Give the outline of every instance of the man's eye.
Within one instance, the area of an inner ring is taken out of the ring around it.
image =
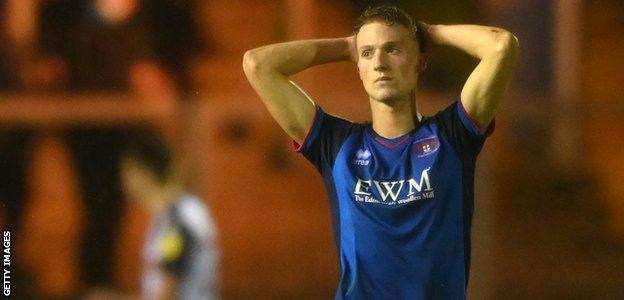
[[[391,47],[387,49],[387,52],[390,53],[396,53],[400,50],[399,49],[395,47]]]
[[[362,51],[361,56],[364,57],[369,57],[371,55],[371,51],[369,50],[364,50],[366,51]]]

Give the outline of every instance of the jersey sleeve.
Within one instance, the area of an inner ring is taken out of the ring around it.
[[[458,100],[436,115],[435,118],[445,136],[447,137],[454,148],[464,161],[474,161],[481,150],[486,139],[493,131],[495,122],[493,120],[486,129],[481,129],[473,119],[466,112],[460,100]]]
[[[305,138],[301,145],[294,142],[295,151],[299,152],[316,167],[319,172],[323,173],[330,170],[343,143],[352,131],[356,125],[355,123],[326,113],[321,107],[317,105],[314,121]]]

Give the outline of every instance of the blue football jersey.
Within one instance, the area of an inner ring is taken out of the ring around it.
[[[322,173],[331,203],[335,238],[338,247],[340,266],[340,279],[335,299],[464,299],[468,280],[470,261],[470,235],[474,204],[474,182],[475,161],[490,130],[482,132],[468,116],[459,100],[434,116],[422,118],[414,130],[400,137],[389,139],[377,135],[370,123],[358,124],[327,114],[318,106],[312,127],[298,150]]]

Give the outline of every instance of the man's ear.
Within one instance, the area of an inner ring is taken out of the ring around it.
[[[427,54],[425,53],[421,53],[418,60],[418,71],[421,72],[425,70],[427,68],[429,59]]]
[[[359,65],[356,64],[356,68],[358,75],[359,79],[362,81],[363,79],[361,74]]]

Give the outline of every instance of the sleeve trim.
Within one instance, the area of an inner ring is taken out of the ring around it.
[[[313,119],[313,121],[308,130],[301,144],[297,143],[294,139],[292,142],[293,151],[297,152],[301,152],[306,144],[308,144],[313,132],[315,131],[318,126],[317,123],[319,122],[320,116],[320,110],[321,110],[319,106],[315,104],[315,115]]]
[[[458,103],[460,114],[460,118],[463,122],[465,126],[467,126],[470,131],[476,134],[481,135],[488,137],[494,132],[495,128],[495,117],[486,128],[481,128],[473,117],[469,115],[465,109],[461,100],[461,98]]]

